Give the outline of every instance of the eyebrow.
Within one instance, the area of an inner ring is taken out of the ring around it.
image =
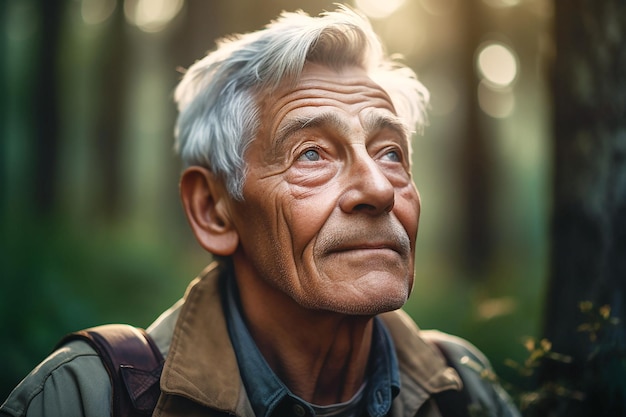
[[[336,113],[326,112],[310,117],[296,117],[288,121],[277,131],[275,145],[279,147],[293,135],[299,131],[306,129],[312,129],[320,127],[331,127],[345,136],[349,133],[350,128]]]
[[[408,139],[410,136],[410,130],[406,124],[397,116],[389,114],[383,114],[373,111],[365,115],[363,122],[365,131],[369,134],[386,129],[394,131],[404,138]]]
[[[290,136],[304,129],[312,129],[320,127],[332,128],[344,136],[348,136],[351,129],[349,125],[336,114],[331,112],[326,112],[310,117],[296,117],[288,121],[277,131],[276,135],[275,146],[280,147],[288,140]],[[371,112],[362,119],[366,136],[384,129],[388,129],[396,132],[404,138],[409,138],[409,128],[397,117],[392,115],[382,114],[375,112]]]

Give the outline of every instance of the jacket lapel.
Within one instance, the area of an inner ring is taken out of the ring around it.
[[[246,405],[239,400],[243,389],[235,354],[229,336],[220,298],[219,277],[223,270],[213,263],[189,286],[172,338],[171,346],[166,360],[161,379],[162,394],[154,415],[168,416],[167,410],[178,409],[193,405],[184,405],[184,401],[191,400],[198,405],[226,413],[233,414]]]
[[[438,415],[432,408],[423,406],[433,394],[448,390],[462,390],[462,382],[459,375],[454,369],[447,366],[445,359],[437,349],[420,336],[420,330],[411,318],[402,309],[380,315],[390,333],[393,340],[398,358],[402,387],[399,395],[394,401],[392,412],[393,417],[410,416],[415,416],[419,409],[430,410],[430,412],[421,415]]]

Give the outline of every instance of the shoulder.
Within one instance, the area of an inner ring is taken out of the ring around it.
[[[80,341],[73,341],[59,348],[34,369],[12,392],[0,409],[0,415],[13,416],[79,416],[83,415],[96,416],[109,416],[111,389],[108,374],[96,352],[87,343]]]
[[[478,409],[486,410],[482,415],[502,417],[519,417],[520,413],[513,404],[509,396],[501,386],[497,379],[487,358],[477,347],[465,339],[436,330],[423,330],[419,328],[408,314],[400,309],[389,313],[382,314],[381,317],[392,334],[401,362],[403,357],[412,357],[424,355],[424,346],[428,345],[440,353],[436,356],[445,358],[448,366],[453,368],[459,376],[473,406]],[[420,364],[420,369],[426,363],[422,360]],[[429,361],[433,360],[433,356],[426,356]],[[411,362],[405,359],[404,363]]]
[[[420,330],[420,337],[436,345],[445,355],[448,359],[457,362],[467,362],[471,360],[479,365],[481,369],[491,369],[491,366],[486,356],[475,346],[466,339],[436,330]]]
[[[491,411],[491,415],[506,417],[519,417],[520,415],[507,392],[501,386],[486,356],[475,346],[465,339],[436,330],[420,330],[420,337],[437,346],[444,355],[449,363],[459,374],[465,388],[473,403],[477,408]]]
[[[184,303],[184,299],[181,299],[171,307],[160,315],[146,330],[148,334],[153,340],[163,356],[167,358],[172,340],[174,330],[176,326],[181,309]]]
[[[106,369],[96,351],[86,342],[79,340],[73,340],[55,351],[35,368],[31,373],[22,380],[0,407],[0,416],[24,417],[44,416],[110,416],[112,390],[109,376]],[[182,302],[178,302],[171,308],[162,314],[147,330],[165,358],[168,352],[173,332]]]

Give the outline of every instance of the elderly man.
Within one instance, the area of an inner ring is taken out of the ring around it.
[[[411,175],[410,133],[424,124],[428,93],[410,70],[388,59],[367,21],[353,11],[343,8],[314,18],[301,13],[286,13],[263,30],[222,41],[217,49],[188,69],[175,93],[180,113],[177,126],[177,146],[185,165],[179,187],[186,216],[200,245],[219,260],[192,283],[183,300],[165,313],[147,331],[166,360],[163,369],[157,367],[158,403],[146,407],[157,416],[400,416],[432,416],[469,415],[469,408],[489,416],[514,416],[518,414],[498,385],[483,377],[490,372],[485,358],[465,341],[435,332],[421,332],[401,309],[413,287],[415,241],[421,203]],[[15,416],[108,416],[118,403],[115,366],[108,369],[106,355],[81,339],[64,344],[25,379],[4,404],[0,414]],[[155,372],[138,367],[145,388]],[[133,379],[124,375],[124,383],[133,396]],[[136,359],[127,359],[123,375]]]

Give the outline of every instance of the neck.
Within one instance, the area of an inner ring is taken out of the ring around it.
[[[267,286],[255,286],[247,282],[239,285],[243,314],[250,332],[262,354],[272,369],[285,385],[296,395],[308,402],[319,405],[328,405],[347,401],[353,397],[364,382],[371,344],[373,324],[373,316],[356,316],[311,310],[301,307],[283,293]]]

